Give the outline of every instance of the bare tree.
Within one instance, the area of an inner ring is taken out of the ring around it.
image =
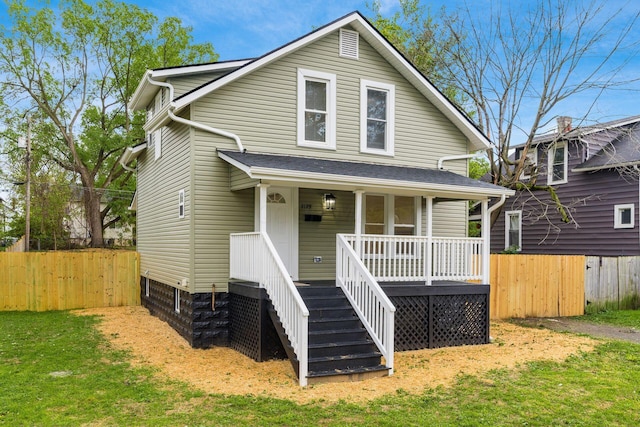
[[[549,193],[552,207],[559,212],[562,222],[573,223],[570,206],[559,199],[552,185],[539,185],[535,180],[523,180],[522,176],[527,167],[527,154],[533,145],[537,136],[554,121],[559,105],[570,98],[588,92],[593,95],[593,104],[604,91],[631,83],[621,79],[621,73],[628,61],[613,61],[623,53],[628,52],[627,59],[638,50],[638,42],[630,38],[631,31],[637,26],[640,10],[636,5],[630,4],[618,9],[612,8],[610,3],[567,0],[545,0],[537,2],[494,2],[490,9],[480,13],[468,3],[454,13],[441,12],[439,23],[446,36],[447,43],[442,43],[437,55],[446,65],[451,83],[461,91],[468,102],[464,107],[494,144],[488,155],[490,161],[492,182],[515,190],[543,190]],[[518,160],[512,156],[514,145],[523,146]],[[585,106],[584,117],[588,115],[592,106]],[[492,219],[494,223],[500,213],[498,209]],[[547,208],[541,207],[540,212],[547,212]],[[456,43],[448,42],[451,37]]]

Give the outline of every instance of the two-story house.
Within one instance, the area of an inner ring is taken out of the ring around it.
[[[181,333],[195,348],[226,344],[260,361],[282,351],[289,355],[302,385],[315,378],[345,374],[355,376],[393,372],[393,350],[488,342],[488,291],[489,261],[488,221],[484,238],[467,238],[467,200],[481,200],[484,219],[489,217],[489,198],[505,199],[512,191],[466,177],[469,153],[489,147],[487,137],[356,11],[258,58],[147,71],[130,102],[132,110],[147,110],[147,143],[128,150],[120,161],[126,165],[137,157],[137,246],[141,259],[142,303]],[[448,170],[436,169],[440,160]]]
[[[638,222],[640,146],[640,115],[595,125],[573,127],[569,117],[558,117],[558,128],[555,132],[535,138],[527,154],[528,166],[523,177],[523,181],[534,179],[538,186],[552,186],[571,220],[564,223],[547,190],[520,191],[504,205],[501,214],[492,230],[491,251],[498,252],[508,249],[530,254],[576,254],[606,256],[640,255],[640,230]],[[515,155],[518,159],[524,147],[515,147]]]

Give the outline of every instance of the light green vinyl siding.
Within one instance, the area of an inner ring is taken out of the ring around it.
[[[247,188],[254,187],[258,184],[258,180],[251,179],[246,173],[234,167],[230,167],[230,187],[232,191],[234,191]]]
[[[360,60],[355,60],[338,57],[338,33],[336,32],[273,63],[221,88],[199,101],[195,120],[236,133],[242,140],[245,148],[251,151],[295,155],[304,155],[327,158],[435,168],[438,159],[446,155],[467,153],[467,141],[464,135],[371,47],[360,38]],[[297,128],[297,68],[331,73],[337,75],[337,150],[328,150],[298,147],[296,134]],[[396,85],[395,154],[394,158],[360,153],[360,78]],[[451,170],[464,173],[466,169],[463,162],[457,162]]]
[[[162,129],[162,156],[155,161],[153,149],[148,149],[139,157],[137,183],[138,192],[137,211],[137,249],[140,254],[140,271],[144,276],[147,272],[150,279],[173,286],[185,279],[191,284],[190,269],[190,223],[192,216],[192,195],[190,191],[190,154],[188,142],[189,128],[174,123]],[[180,190],[185,190],[185,218],[178,218],[178,195]]]
[[[227,291],[229,275],[229,242],[231,233],[254,231],[254,188],[237,191],[230,191],[229,181],[230,173],[228,164],[217,157],[216,148],[229,150],[235,148],[235,142],[229,139],[206,133],[195,131],[195,138],[193,168],[194,174],[194,196],[196,209],[194,215],[194,252],[195,292],[211,292],[214,284],[216,292]]]
[[[341,233],[350,234],[354,232],[355,198],[354,194],[350,192],[332,192],[336,198],[336,208],[333,212],[324,210],[322,204],[322,198],[326,191],[311,189],[299,189],[299,274],[300,280],[310,280],[335,279],[335,268],[336,234]],[[322,221],[307,221],[304,215],[318,215],[322,216]],[[322,257],[322,263],[316,263],[312,261],[316,255]]]
[[[202,85],[207,83],[216,78],[220,77],[223,73],[204,73],[200,74],[194,74],[187,76],[171,77],[167,82],[174,86],[174,97],[180,96]]]
[[[466,237],[468,232],[468,224],[467,213],[468,201],[448,201],[434,203],[433,212],[433,233],[434,237]]]

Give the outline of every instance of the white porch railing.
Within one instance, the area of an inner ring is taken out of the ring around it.
[[[346,240],[360,257],[364,265],[377,281],[422,281],[430,283],[434,280],[482,280],[483,276],[482,265],[483,238],[444,238],[420,236],[356,235],[344,235]]]
[[[265,288],[279,317],[299,362],[299,380],[300,386],[307,386],[308,362],[308,324],[309,312],[267,234],[259,232],[248,233],[230,234],[230,277],[259,283],[261,288]]]
[[[356,312],[380,351],[385,358],[386,365],[389,369],[389,375],[393,375],[394,357],[394,318],[395,308],[369,271],[357,255],[352,246],[346,239],[344,235],[338,234],[336,249],[336,280],[337,286],[341,287],[350,301]]]

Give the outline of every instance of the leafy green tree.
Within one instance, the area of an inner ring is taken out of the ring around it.
[[[82,0],[64,0],[60,2],[58,13],[49,7],[31,8],[22,0],[15,0],[8,3],[8,20],[12,23],[8,28],[0,27],[0,96],[6,100],[13,100],[12,113],[5,118],[6,135],[24,134],[24,115],[30,112],[34,118],[33,148],[62,169],[71,173],[83,188],[83,204],[93,247],[104,246],[103,231],[111,222],[120,220],[126,213],[127,198],[104,198],[105,191],[110,190],[114,193],[133,192],[135,184],[131,173],[117,166],[117,160],[126,148],[143,140],[143,115],[132,115],[126,104],[146,69],[217,60],[212,44],[194,44],[190,27],[184,27],[178,18],[168,18],[161,22],[151,13],[134,5],[110,0],[89,3]]]

